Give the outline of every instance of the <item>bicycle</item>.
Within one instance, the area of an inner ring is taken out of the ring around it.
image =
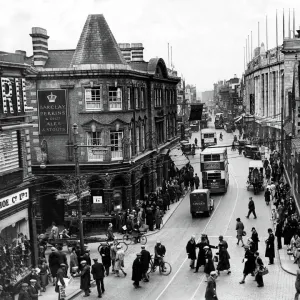
[[[127,251],[128,247],[129,246],[125,243],[121,241],[121,242],[115,239],[116,240],[111,241],[113,242],[115,246],[121,245],[125,252]],[[110,241],[106,240],[106,241],[100,243],[100,245],[98,247],[98,252],[100,253],[101,248],[104,246],[110,246]]]
[[[127,233],[127,231],[123,236],[123,241],[126,245],[135,244],[139,241],[142,245],[145,245],[147,242],[147,238],[145,234],[145,232],[139,232],[137,237],[131,233]]]
[[[159,269],[160,275],[168,276],[171,273],[172,269],[171,265],[167,262],[166,261],[162,262],[162,261],[159,262],[159,266],[156,263],[155,265],[154,259],[152,254],[148,269],[147,274],[148,275],[155,272],[157,267],[159,267]]]

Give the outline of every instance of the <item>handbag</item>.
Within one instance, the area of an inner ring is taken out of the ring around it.
[[[242,235],[242,236],[246,236],[247,235],[245,230],[244,232],[243,230]]]
[[[214,262],[218,262],[219,261],[218,256],[215,255],[213,259]]]
[[[263,276],[269,273],[268,268],[265,266],[263,266],[260,270],[259,268],[259,273]]]

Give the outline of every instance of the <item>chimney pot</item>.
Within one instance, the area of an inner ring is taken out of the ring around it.
[[[30,35],[32,38],[34,65],[34,66],[38,66],[42,67],[46,64],[48,57],[48,40],[49,36],[47,34],[47,30],[39,27],[34,27],[32,28],[32,32]]]

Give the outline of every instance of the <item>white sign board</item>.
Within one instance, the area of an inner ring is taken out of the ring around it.
[[[102,204],[102,196],[93,196],[93,203],[96,204]]]
[[[29,199],[29,189],[25,189],[23,190],[8,196],[0,199],[0,211],[2,211],[9,208],[14,206],[24,201]]]

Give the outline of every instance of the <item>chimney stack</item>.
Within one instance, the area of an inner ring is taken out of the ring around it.
[[[144,48],[142,43],[118,43],[119,47],[124,57],[127,62],[136,61],[143,61],[143,52]]]
[[[32,32],[30,35],[32,38],[33,51],[34,61],[34,66],[38,66],[42,67],[45,65],[48,58],[48,41],[49,35],[48,37],[47,32],[45,29],[38,27],[34,27],[32,28]]]

